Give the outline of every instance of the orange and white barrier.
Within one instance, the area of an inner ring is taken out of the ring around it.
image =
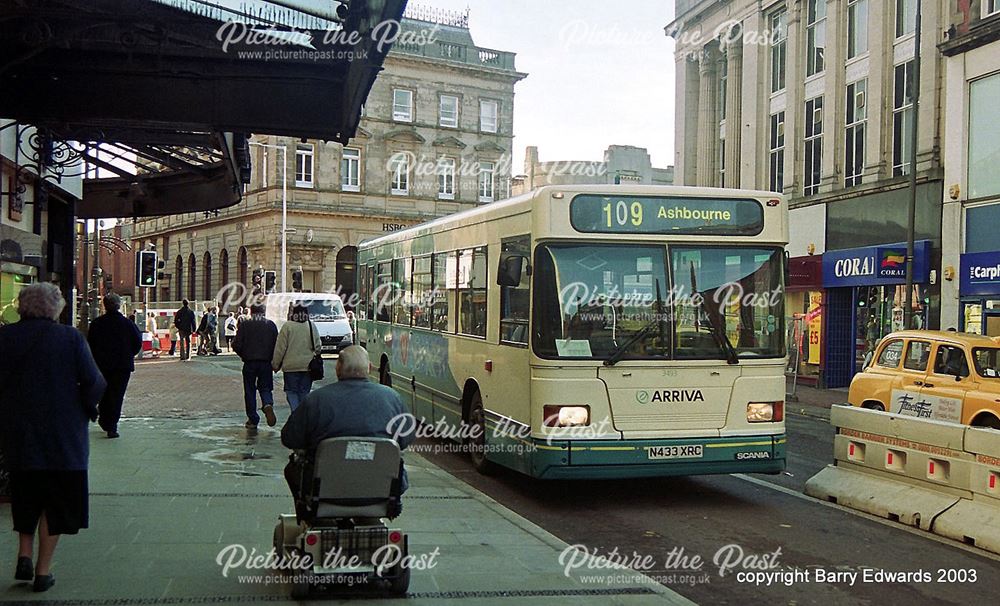
[[[831,424],[837,428],[834,444],[834,463],[822,470],[807,482],[805,492],[809,495],[927,530],[995,552],[1000,554],[1000,431],[969,427],[958,424],[873,411],[849,406],[836,406],[831,409]]]

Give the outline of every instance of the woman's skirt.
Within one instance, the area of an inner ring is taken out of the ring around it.
[[[89,503],[88,476],[86,470],[68,470],[64,471],[44,470],[25,470],[10,472],[11,508],[15,532],[35,535],[41,515],[45,513],[49,535],[76,534],[82,528],[87,528],[89,519]]]

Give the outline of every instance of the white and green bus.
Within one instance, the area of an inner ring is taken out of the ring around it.
[[[483,206],[364,242],[359,248],[358,342],[367,348],[379,380],[397,390],[416,417],[440,435],[468,437],[472,462],[482,472],[498,463],[538,478],[603,478],[749,472],[777,473],[785,469],[784,393],[784,247],[788,238],[787,202],[778,195],[761,191],[629,185],[547,186],[515,198]]]

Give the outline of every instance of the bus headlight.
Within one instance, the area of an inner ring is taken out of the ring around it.
[[[589,406],[577,406],[545,405],[543,408],[543,424],[548,427],[559,427],[588,426],[590,423],[590,415]]]
[[[752,402],[747,405],[747,420],[749,423],[772,422],[778,422],[783,421],[783,401],[775,401],[773,402]]]

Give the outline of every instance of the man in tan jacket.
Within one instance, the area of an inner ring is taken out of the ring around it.
[[[321,340],[316,326],[309,319],[308,308],[297,304],[292,309],[290,320],[283,325],[278,335],[272,360],[272,368],[274,372],[282,371],[285,395],[293,413],[301,401],[311,390],[312,380],[309,371],[309,364],[315,354],[321,353]]]

